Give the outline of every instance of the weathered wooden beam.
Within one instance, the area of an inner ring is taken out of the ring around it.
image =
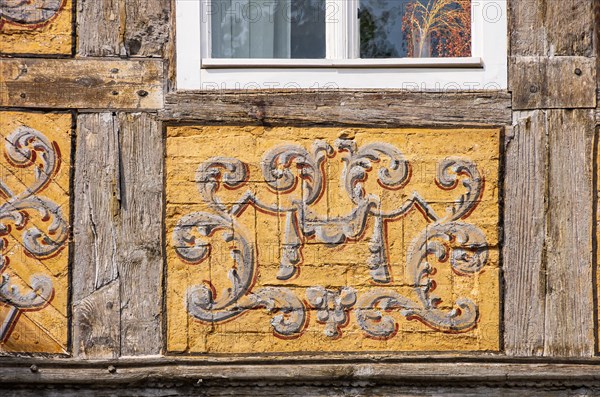
[[[505,274],[505,348],[507,354],[517,356],[540,355],[555,357],[588,357],[594,355],[594,311],[593,248],[592,236],[594,192],[593,163],[595,126],[593,110],[561,110],[557,109],[515,113],[515,125],[506,145],[505,218],[504,268]]]
[[[504,91],[460,92],[363,91],[346,90],[326,91],[297,90],[299,91],[225,91],[186,91],[167,94],[165,108],[160,114],[161,119],[173,122],[185,121],[260,124],[274,124],[316,125],[323,124],[377,126],[447,126],[451,125],[466,126],[492,126],[509,125],[511,121],[511,95]]]
[[[487,384],[500,386],[535,385],[535,387],[553,386],[600,386],[599,361],[584,363],[563,363],[541,362],[536,363],[467,361],[450,360],[427,362],[423,359],[415,362],[349,362],[343,363],[319,362],[257,363],[238,364],[230,363],[175,362],[167,360],[159,362],[149,360],[145,363],[118,360],[101,362],[64,360],[23,360],[19,362],[4,360],[0,364],[3,375],[0,379],[0,384],[47,385],[110,385],[114,387],[149,385],[147,384],[214,386],[225,387],[269,384],[290,387],[297,384],[323,384],[334,385],[346,382],[367,382],[372,386],[379,384],[396,385],[466,385],[473,386]],[[35,370],[30,369],[35,364]]]
[[[536,0],[510,0],[509,5],[510,20],[509,27],[511,46],[511,55],[516,56],[579,56],[590,57],[594,56],[594,20],[593,7],[596,0],[578,0],[558,1]]]
[[[119,247],[119,268],[121,307],[121,356],[127,356],[160,354],[163,346],[162,329],[162,310],[163,290],[162,285],[163,263],[162,235],[163,207],[163,131],[155,115],[146,113],[121,113],[119,117],[120,133],[121,195],[120,214],[118,225],[120,230]]]
[[[115,109],[132,110],[161,108],[163,103],[163,62],[158,60],[57,59],[33,59],[17,58],[15,59],[0,59],[0,106],[5,107],[103,109]]]
[[[83,0],[77,2],[77,54],[80,56],[117,56],[122,53],[122,37],[121,22],[122,14],[119,1],[105,1]]]
[[[321,382],[320,384],[298,384],[283,386],[274,384],[244,385],[235,385],[229,388],[216,385],[209,387],[202,385],[191,385],[167,388],[157,385],[149,387],[124,387],[117,393],[121,397],[188,397],[200,394],[204,396],[229,396],[233,394],[240,396],[248,396],[259,395],[263,397],[316,396],[342,397],[349,395],[372,395],[380,397],[419,396],[473,397],[485,396],[492,397],[516,397],[536,395],[547,397],[561,397],[575,393],[578,397],[595,396],[594,388],[588,387],[554,387],[550,385],[544,386],[512,386],[502,387],[481,385],[477,386],[465,386],[460,384],[441,386],[433,386],[420,383],[413,385],[398,386],[392,385],[374,385],[358,382],[338,382],[325,384]],[[6,389],[14,392],[10,395],[17,397],[37,397],[41,395],[51,397],[79,397],[83,396],[106,397],[111,397],[115,395],[115,389],[108,386],[100,386],[64,388],[53,386],[40,390],[34,386],[30,387],[19,387],[17,391],[9,385]]]
[[[135,57],[165,57],[170,36],[171,22],[171,15],[174,19],[174,13],[171,12],[171,3],[167,0],[123,0],[125,3],[126,18],[123,38],[126,51],[128,56]]]
[[[595,108],[597,103],[596,96],[596,59],[584,57],[512,57],[509,64],[510,76],[510,89],[513,94],[513,110],[576,108]]]
[[[549,153],[548,210],[548,230],[546,254],[547,262],[546,308],[545,323],[545,354],[549,356],[592,356],[595,351],[595,309],[593,267],[598,265],[593,262],[594,243],[593,243],[594,190],[593,165],[595,125],[593,110],[548,110],[547,115]]]
[[[541,356],[544,352],[544,323],[546,286],[545,261],[545,249],[547,205],[546,196],[548,185],[548,162],[547,121],[543,110],[532,112],[515,112],[515,125],[506,134],[505,152],[504,205],[504,229],[503,264],[505,284],[504,307],[504,329],[505,351],[508,356]]]
[[[166,55],[166,46],[169,41],[171,24],[170,18],[171,12],[171,3],[167,0],[124,0],[102,1],[83,0],[78,2],[77,15],[78,55],[88,57],[101,56],[154,57],[162,57]]]
[[[79,357],[94,358],[117,357],[123,355],[152,355],[160,353],[162,345],[162,214],[163,210],[162,189],[162,131],[155,115],[148,113],[92,113],[78,115],[77,147],[75,183],[74,255],[73,262],[74,340],[74,354]]]

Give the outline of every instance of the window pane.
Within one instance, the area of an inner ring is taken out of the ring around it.
[[[360,0],[360,46],[361,58],[427,57],[471,57],[471,0]]]
[[[211,0],[212,58],[324,58],[326,53],[325,40],[325,0],[238,0]]]

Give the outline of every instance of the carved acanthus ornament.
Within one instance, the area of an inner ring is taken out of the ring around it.
[[[10,165],[16,169],[20,168],[31,172],[33,181],[27,186],[20,186],[18,191],[0,179],[0,196],[2,200],[0,207],[0,270],[2,274],[0,282],[0,303],[9,307],[8,315],[0,322],[0,342],[6,341],[20,314],[24,311],[39,310],[51,301],[54,291],[51,278],[45,275],[33,275],[28,282],[28,291],[22,291],[16,284],[12,283],[7,271],[11,258],[9,254],[9,239],[16,239],[21,244],[26,255],[35,259],[44,259],[56,255],[66,244],[68,236],[68,224],[63,215],[61,209],[57,204],[41,195],[45,187],[53,180],[60,168],[60,153],[56,144],[50,141],[40,132],[29,127],[21,126],[5,138],[4,156]]]
[[[249,204],[264,212],[285,215],[285,226],[281,246],[281,261],[277,277],[283,284],[297,274],[301,261],[303,245],[308,237],[332,247],[345,244],[350,240],[359,239],[365,233],[369,219],[373,220],[373,233],[368,239],[369,261],[363,265],[368,267],[375,286],[361,295],[350,286],[336,292],[317,285],[306,290],[306,300],[317,312],[317,321],[326,324],[325,332],[328,337],[338,338],[352,311],[361,329],[370,337],[387,339],[395,335],[397,324],[389,312],[396,312],[409,319],[417,319],[438,331],[463,332],[473,328],[478,323],[478,306],[468,298],[457,299],[452,310],[439,309],[439,299],[434,293],[432,257],[441,263],[448,262],[456,274],[466,276],[478,273],[488,262],[488,245],[484,233],[476,226],[464,221],[475,208],[483,193],[483,179],[475,163],[463,158],[445,158],[438,163],[436,181],[440,189],[453,190],[461,183],[463,194],[447,207],[445,214],[438,214],[425,198],[415,191],[392,209],[384,210],[380,195],[368,191],[364,182],[372,174],[383,189],[396,190],[403,189],[411,178],[411,166],[397,147],[388,143],[378,142],[358,147],[352,139],[338,139],[333,145],[321,140],[314,141],[310,150],[296,144],[282,144],[264,154],[261,164],[261,177],[274,192],[283,195],[297,188],[302,192],[301,198],[286,204],[266,204],[250,190],[242,190],[249,177],[249,166],[235,158],[215,157],[201,164],[197,172],[196,180],[203,202],[209,205],[211,212],[196,212],[183,216],[175,227],[172,238],[177,254],[187,263],[198,264],[210,257],[211,239],[220,238],[236,247],[230,252],[236,264],[229,272],[230,287],[220,292],[204,284],[194,286],[187,292],[187,309],[190,315],[203,322],[218,323],[234,318],[249,310],[263,307],[275,313],[271,323],[275,334],[286,337],[300,335],[307,322],[307,309],[302,298],[283,285],[253,289],[253,283],[258,264],[253,242],[237,219]],[[406,269],[412,279],[416,301],[385,285],[391,282],[385,223],[400,220],[416,206],[430,224],[412,243],[406,259]],[[323,216],[314,211],[313,206],[323,194],[327,177],[325,163],[333,154],[343,159],[342,186],[354,206],[349,213],[338,217]],[[223,203],[218,195],[222,187],[241,190],[240,198],[232,205]]]

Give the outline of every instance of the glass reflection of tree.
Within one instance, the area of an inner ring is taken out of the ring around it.
[[[383,29],[386,26],[390,16],[390,12],[383,12],[381,18],[375,18],[369,10],[370,9],[361,9],[360,18],[360,53],[362,58],[391,58],[400,56],[393,43],[390,42],[389,37]]]
[[[402,17],[407,2],[413,0],[360,0],[360,53],[362,58],[397,58],[406,56],[407,53],[402,30]]]
[[[325,44],[324,40],[325,34],[325,0],[292,0],[291,7],[291,20],[292,24],[291,41],[291,50],[292,58],[325,58]]]
[[[416,0],[409,4],[403,18],[403,30],[408,50],[408,57],[467,57],[471,55],[471,0]]]

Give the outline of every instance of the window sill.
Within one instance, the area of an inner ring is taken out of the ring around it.
[[[484,65],[482,57],[462,57],[460,58],[402,58],[380,59],[344,59],[340,60],[324,59],[202,59],[202,69],[235,69],[258,68],[288,68],[292,69],[297,68],[448,68],[483,69]]]

